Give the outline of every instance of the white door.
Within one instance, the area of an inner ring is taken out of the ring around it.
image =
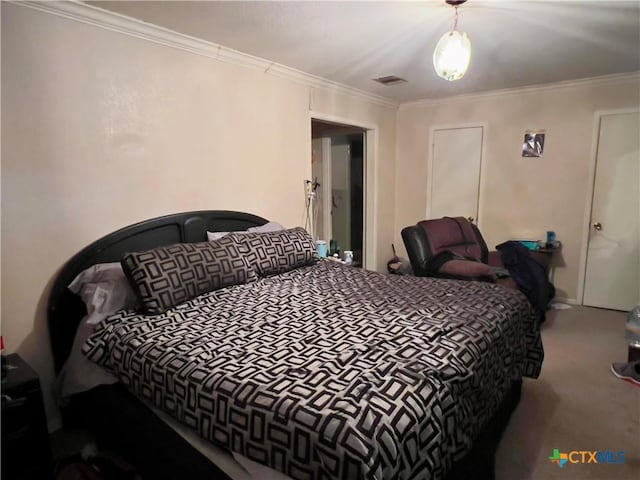
[[[594,188],[591,216],[583,301],[584,305],[628,311],[640,302],[640,113],[608,114],[601,117],[598,142]]]
[[[331,147],[331,176],[332,206],[331,210],[332,216],[332,239],[336,240],[340,251],[351,250],[351,157],[350,144],[346,141],[336,143],[332,142]]]
[[[453,217],[460,216],[476,221],[478,214],[479,185],[482,154],[483,127],[435,129],[433,133],[433,140],[429,180],[427,214],[427,218]]]

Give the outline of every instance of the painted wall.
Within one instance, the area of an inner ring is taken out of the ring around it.
[[[45,313],[46,303],[51,281],[64,262],[87,244],[119,228],[149,218],[180,211],[216,209],[247,211],[294,227],[303,223],[304,192],[303,180],[311,174],[310,111],[350,119],[378,126],[375,198],[394,199],[395,110],[362,99],[308,86],[246,67],[225,63],[109,30],[11,4],[2,3],[2,332],[7,352],[18,351],[41,374],[50,426],[57,414],[50,397],[53,375]],[[387,245],[393,237],[393,201],[380,202],[375,244]],[[384,267],[387,251],[375,251],[378,264]]]
[[[482,168],[479,225],[490,249],[509,238],[544,239],[547,230],[554,230],[563,245],[561,255],[555,260],[554,282],[558,290],[558,296],[575,300],[577,296],[583,235],[588,226],[585,222],[585,207],[589,205],[590,171],[593,156],[594,116],[595,111],[640,106],[640,76],[631,78],[587,83],[580,85],[526,90],[499,95],[481,95],[431,103],[402,105],[398,113],[397,136],[395,228],[395,245],[402,245],[400,230],[424,218],[426,213],[427,160],[429,149],[429,129],[434,126],[456,125],[483,122],[487,125],[485,152]],[[521,151],[525,130],[546,129],[546,138],[543,158],[522,158]]]

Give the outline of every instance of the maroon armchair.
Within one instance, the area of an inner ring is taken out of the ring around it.
[[[438,219],[424,220],[402,230],[401,234],[415,275],[471,280],[496,281],[512,288],[516,287],[515,283],[503,268],[499,252],[495,251],[490,252],[478,228],[463,217],[446,217]]]
[[[413,226],[402,229],[402,237],[415,275],[421,277],[441,277],[448,278],[481,279],[485,277],[492,277],[492,270],[489,265],[489,253],[487,245],[475,225],[469,222],[464,217],[445,217],[432,220],[424,220]]]
[[[550,256],[527,250],[520,242],[508,241],[497,246],[500,251],[490,252],[478,228],[463,217],[444,217],[444,218],[422,221],[414,226],[404,228],[401,233],[415,275],[466,280],[478,280],[498,283],[508,288],[518,289],[526,295],[537,314],[540,322],[544,321],[546,308],[555,294],[555,289],[548,279]]]

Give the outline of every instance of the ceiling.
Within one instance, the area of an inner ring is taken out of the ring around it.
[[[472,44],[472,58],[469,70],[463,79],[451,83],[437,77],[432,66],[433,49],[441,35],[453,27],[454,9],[441,0],[426,1],[346,2],[324,1],[284,2],[216,1],[201,2],[183,1],[100,1],[87,3],[221,45],[399,102],[413,101],[629,72],[640,71],[640,1],[620,1],[470,0],[459,8],[458,29],[468,33]],[[407,83],[390,86],[379,85],[371,79],[393,74],[406,79]]]

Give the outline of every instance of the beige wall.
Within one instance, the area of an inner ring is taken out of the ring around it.
[[[365,100],[310,87],[252,69],[226,63],[104,29],[10,4],[2,3],[2,332],[7,352],[19,351],[39,372],[46,392],[50,424],[56,414],[49,396],[53,375],[44,310],[51,281],[61,265],[84,246],[115,229],[152,217],[175,212],[202,209],[224,209],[246,211],[293,226],[303,223],[304,181],[311,173],[310,111],[351,119],[377,126],[376,180],[379,209],[375,243],[382,246],[391,242],[393,231],[394,166],[396,109],[373,104]],[[387,250],[374,252],[383,267]]]
[[[426,154],[430,126],[484,121],[488,125],[480,224],[490,246],[512,236],[542,236],[547,229],[554,229],[564,244],[562,265],[555,274],[560,295],[575,299],[590,165],[594,111],[640,105],[638,81],[566,88],[523,94],[448,101],[420,106],[403,106],[399,112],[357,97],[311,87],[256,70],[234,65],[12,4],[2,4],[2,166],[1,199],[2,332],[7,352],[19,351],[39,372],[45,389],[50,420],[56,419],[50,393],[53,373],[47,335],[45,307],[51,280],[67,259],[90,242],[122,226],[159,215],[195,209],[230,209],[254,213],[292,226],[303,223],[303,179],[310,177],[310,117],[341,120],[376,129],[367,146],[374,149],[375,162],[368,173],[375,210],[367,212],[367,221],[374,226],[373,257],[380,270],[391,256],[391,241],[401,250],[400,229],[425,217]],[[524,159],[519,155],[524,129],[546,128],[548,132],[543,159]]]
[[[585,223],[585,211],[590,189],[590,169],[592,158],[594,115],[595,111],[640,106],[640,79],[636,77],[620,80],[525,91],[501,95],[482,95],[429,104],[403,104],[398,112],[397,135],[395,228],[395,245],[402,245],[400,231],[405,226],[414,224],[426,216],[427,159],[429,150],[429,129],[434,126],[484,123],[487,127],[480,196],[480,228],[490,248],[510,238],[543,239],[547,230],[554,230],[563,244],[561,256],[555,260],[559,264],[553,274],[559,297],[577,300],[583,233],[588,227]],[[521,158],[521,148],[525,130],[546,129],[546,139],[543,158]]]

